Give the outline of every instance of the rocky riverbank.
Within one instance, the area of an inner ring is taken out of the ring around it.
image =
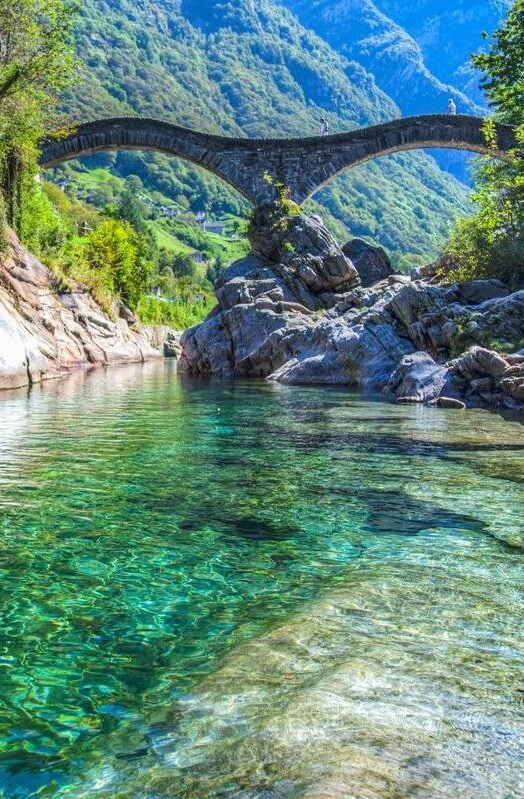
[[[257,209],[249,230],[252,252],[223,273],[216,289],[218,305],[207,319],[183,334],[179,370],[190,373],[262,377],[285,383],[347,384],[372,392],[381,392],[398,402],[418,402],[460,407],[468,405],[509,408],[524,408],[524,350],[518,350],[524,339],[524,290],[512,293],[498,281],[482,281],[450,286],[434,285],[423,269],[408,277],[394,274],[385,252],[355,239],[342,249],[318,218],[300,214],[285,215],[274,205]]]
[[[144,328],[133,314],[121,303],[115,303],[110,318],[95,301],[84,286],[79,284],[62,293],[53,274],[23,247],[15,236],[11,235],[7,252],[0,255],[0,389],[16,388],[60,376],[78,368],[146,361],[163,356],[163,343],[168,333]]]

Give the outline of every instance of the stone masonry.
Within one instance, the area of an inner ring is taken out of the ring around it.
[[[226,181],[255,205],[274,200],[275,189],[267,179],[267,174],[289,187],[291,199],[301,204],[343,170],[381,156],[411,149],[432,148],[464,149],[502,159],[516,143],[513,129],[506,125],[497,125],[497,148],[487,146],[483,131],[484,119],[468,116],[431,115],[407,118],[331,136],[294,139],[254,139],[230,138],[196,132],[162,121],[139,118],[108,119],[80,125],[65,136],[50,138],[44,142],[40,162],[43,168],[51,167],[65,161],[101,151],[139,149],[154,150],[182,158],[204,168]]]

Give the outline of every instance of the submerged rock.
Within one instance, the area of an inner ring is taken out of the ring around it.
[[[466,404],[462,401],[458,399],[444,396],[441,396],[437,398],[432,400],[428,404],[432,406],[443,408],[453,409],[457,409],[462,410],[466,408]]]

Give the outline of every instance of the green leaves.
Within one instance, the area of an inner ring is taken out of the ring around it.
[[[108,219],[89,235],[85,252],[85,259],[90,269],[98,273],[106,289],[112,294],[118,294],[130,307],[136,307],[143,292],[148,289],[151,277],[151,264],[147,256],[145,240],[126,222],[112,219]]]
[[[471,218],[460,221],[454,228],[447,250],[453,264],[446,277],[454,281],[482,277],[496,277],[515,287],[524,286],[524,0],[516,0],[510,10],[503,26],[493,35],[489,52],[472,56],[473,64],[485,73],[482,85],[498,119],[514,124],[517,128],[517,146],[504,162],[489,161],[478,169],[476,190],[473,197],[478,210]],[[496,145],[496,133],[493,121],[487,120],[484,130],[487,143]]]
[[[488,52],[472,55],[472,62],[476,67],[484,72],[485,76],[481,84],[498,118],[511,124],[520,125],[524,124],[524,0],[515,0],[502,27],[493,34]]]
[[[23,179],[21,172],[35,173],[36,169],[37,146],[50,116],[52,107],[59,93],[67,84],[75,64],[71,42],[72,22],[77,0],[0,0],[0,178],[7,205],[9,222],[20,228],[24,189],[31,191],[31,183]]]

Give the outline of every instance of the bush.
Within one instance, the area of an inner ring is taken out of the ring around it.
[[[174,301],[169,301],[149,296],[141,298],[137,306],[136,311],[141,320],[145,324],[163,324],[168,325],[178,330],[183,330],[204,320],[215,305],[215,300],[209,295],[205,295],[203,300],[192,301],[190,296],[185,299],[181,298]]]
[[[89,268],[97,274],[101,282],[109,292],[119,295],[121,299],[131,307],[136,308],[143,293],[149,289],[153,269],[147,259],[145,242],[128,223],[112,219],[108,219],[89,235],[85,250],[85,260]]]
[[[524,286],[524,218],[520,218],[520,204],[504,195],[500,187],[491,176],[482,176],[484,182],[476,196],[478,211],[472,216],[458,221],[452,231],[450,240],[445,249],[445,268],[440,270],[440,277],[447,282],[461,282],[482,278],[498,278],[514,289]]]

